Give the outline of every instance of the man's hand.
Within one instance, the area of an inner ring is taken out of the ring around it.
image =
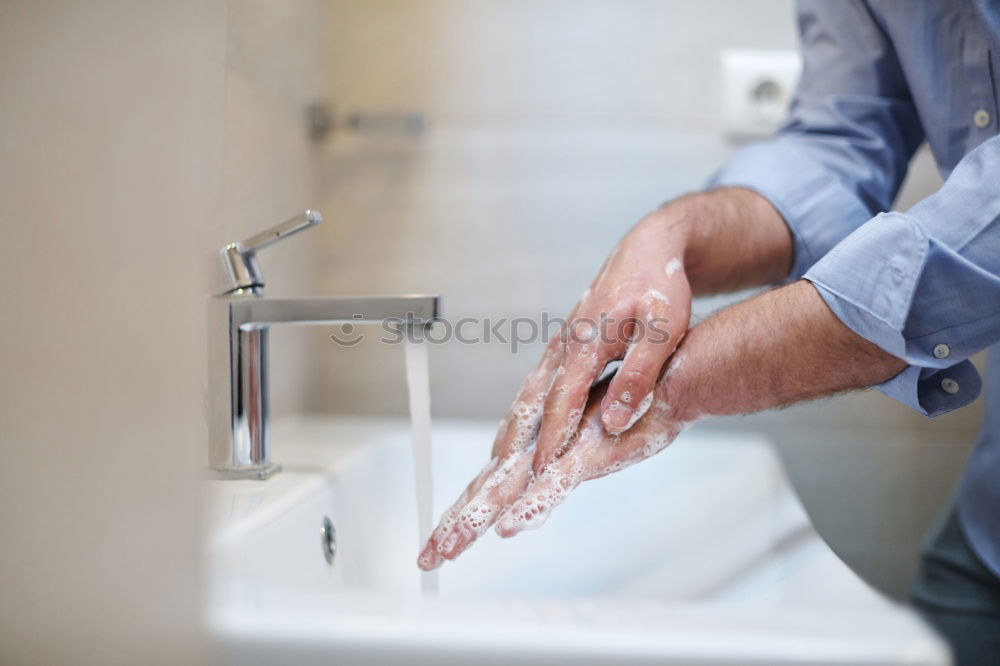
[[[564,331],[550,340],[538,366],[526,378],[497,432],[490,462],[443,517],[418,560],[425,570],[440,565],[442,558],[453,559],[493,525],[497,519],[570,441],[586,412],[595,425],[603,424],[610,433],[619,434],[629,429],[652,404],[654,386],[664,364],[687,329],[690,317],[691,290],[682,265],[692,211],[689,200],[681,199],[654,212],[638,223],[612,252],[596,278],[571,313]],[[622,366],[611,382],[600,390],[601,401],[588,400],[592,387],[609,362],[623,359]]]
[[[599,409],[600,421],[610,434],[620,434],[630,428],[650,406],[654,386],[664,364],[689,326],[691,291],[684,269],[686,243],[693,213],[689,199],[680,199],[645,217],[620,242],[569,317],[562,339],[549,346],[538,369],[530,376],[502,426],[494,452],[502,457],[536,436],[535,432],[525,432],[515,424],[523,424],[538,428],[532,469],[537,475],[577,429],[592,386],[610,362],[623,361],[608,389]],[[521,414],[527,408],[532,418],[526,422]]]
[[[540,525],[552,510],[580,483],[621,469],[658,452],[673,440],[684,425],[704,416],[748,413],[885,382],[907,365],[853,332],[832,313],[811,283],[801,281],[770,291],[718,313],[690,330],[656,387],[650,409],[631,430],[619,436],[608,435],[601,425],[598,406],[606,397],[604,383],[594,388],[578,428],[543,472],[535,477],[530,468],[532,444],[492,461],[445,516],[419,558],[418,565],[427,570],[457,556],[496,522],[500,536],[511,536],[523,529]]]
[[[616,472],[659,453],[671,443],[687,424],[674,418],[674,412],[666,400],[666,380],[653,389],[648,409],[628,431],[620,435],[609,435],[602,423],[602,413],[598,406],[607,403],[614,380],[609,385],[602,383],[593,389],[586,409],[576,432],[556,453],[556,459],[544,467],[540,475],[529,477],[529,483],[517,499],[500,515],[496,527],[496,533],[505,538],[511,537],[526,529],[533,529],[543,525],[552,510],[561,503],[580,483]]]
[[[601,406],[609,386],[606,380],[593,388],[578,427],[558,453],[556,459],[537,476],[532,473],[531,464],[534,448],[530,446],[510,453],[503,458],[494,457],[447,512],[418,559],[418,565],[426,571],[437,567],[446,559],[455,559],[496,522],[496,532],[503,537],[513,536],[523,530],[541,526],[555,506],[559,504],[582,482],[615,472],[661,451],[678,435],[684,425],[670,418],[671,410],[664,398],[663,383],[653,391],[651,404],[645,415],[627,432],[619,436],[608,435],[601,423]]]
[[[733,188],[683,196],[645,217],[620,242],[569,317],[564,339],[548,347],[538,368],[527,379],[504,422],[494,446],[494,456],[503,457],[526,444],[538,429],[532,469],[537,475],[577,428],[592,385],[611,361],[623,360],[601,404],[601,423],[610,435],[622,434],[636,423],[651,403],[654,383],[689,326],[692,293],[716,292],[769,283],[785,277],[792,262],[792,243],[788,228],[771,203],[753,191]],[[518,420],[526,408],[532,418]]]
[[[429,570],[458,555],[489,528],[534,483],[551,483],[556,473],[576,484],[604,468],[586,466],[576,477],[567,477],[564,468],[580,455],[561,456],[582,445],[586,450],[597,448],[600,441],[637,441],[623,436],[635,424],[637,437],[648,433],[643,413],[650,409],[663,411],[652,391],[664,365],[684,335],[689,322],[691,294],[721,291],[773,282],[787,275],[793,257],[790,232],[779,214],[763,197],[747,189],[731,188],[684,196],[644,218],[619,244],[568,319],[566,339],[552,338],[538,366],[526,379],[497,432],[490,462],[446,513],[419,558],[420,567]],[[612,382],[591,393],[591,387],[609,362],[625,359]],[[654,412],[647,421],[653,425],[662,415]],[[515,524],[506,525],[502,532],[513,533]],[[546,465],[558,460],[546,475]]]

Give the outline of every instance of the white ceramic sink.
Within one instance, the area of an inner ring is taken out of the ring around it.
[[[244,664],[796,664],[947,664],[947,651],[913,614],[879,596],[835,557],[811,527],[768,441],[750,433],[691,430],[655,459],[578,488],[542,529],[503,541],[491,533],[458,560],[440,569],[440,593],[434,598],[421,597],[412,466],[406,420],[327,418],[287,422],[274,427],[275,458],[286,470],[267,481],[209,481],[208,623],[222,660]],[[495,423],[441,420],[435,424],[435,512],[445,509],[486,461]],[[323,557],[320,534],[324,516],[335,526],[338,550],[332,566]]]

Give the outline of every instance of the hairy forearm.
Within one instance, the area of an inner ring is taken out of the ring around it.
[[[770,291],[720,312],[691,329],[678,349],[672,367],[662,381],[666,383],[667,399],[677,420],[691,421],[703,416],[745,413],[787,405],[796,402],[881,383],[898,374],[907,365],[851,331],[830,311],[814,287],[808,282],[801,281]]]
[[[686,195],[667,203],[641,223],[652,229],[667,228],[683,247],[685,271],[695,294],[709,294],[775,283],[785,278],[790,270],[793,256],[793,245],[790,231],[778,212],[765,198],[750,190],[739,188],[724,188]]]

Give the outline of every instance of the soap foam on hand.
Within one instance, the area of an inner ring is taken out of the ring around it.
[[[418,566],[425,570],[436,569],[446,559],[454,559],[490,528],[503,510],[526,488],[530,478],[536,438],[544,406],[544,394],[532,401],[515,401],[510,410],[511,418],[505,419],[497,434],[497,441],[510,442],[509,451],[503,459],[496,454],[442,517],[440,522],[418,558]],[[528,379],[542,380],[549,386],[553,378],[540,376]]]
[[[670,406],[663,400],[654,401],[655,390],[643,396],[630,416],[629,428],[651,411],[645,425],[640,424],[638,432],[628,432],[620,436],[609,436],[601,425],[598,395],[594,395],[586,416],[578,409],[570,411],[558,435],[564,444],[556,453],[556,458],[534,475],[532,466],[545,400],[553,384],[565,370],[558,359],[548,364],[544,362],[530,374],[498,430],[492,459],[445,514],[418,558],[418,566],[425,570],[435,569],[447,559],[455,559],[495,524],[497,533],[504,537],[542,525],[554,507],[564,501],[571,491],[582,482],[612,473],[659,452],[673,440],[681,426],[670,421]],[[624,402],[612,401],[620,408],[635,402],[635,396],[627,392],[621,397]]]
[[[646,413],[652,403],[653,397],[653,392],[650,392],[642,399],[630,417],[624,429],[627,431]]]

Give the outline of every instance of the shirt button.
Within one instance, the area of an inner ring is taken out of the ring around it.
[[[960,388],[958,382],[950,378],[946,378],[941,381],[941,386],[942,390],[949,394],[957,394]]]
[[[938,359],[943,359],[947,358],[950,354],[950,348],[947,344],[939,343],[933,349],[933,355]]]
[[[991,115],[986,109],[979,109],[974,113],[973,120],[977,128],[986,128],[991,122]]]

